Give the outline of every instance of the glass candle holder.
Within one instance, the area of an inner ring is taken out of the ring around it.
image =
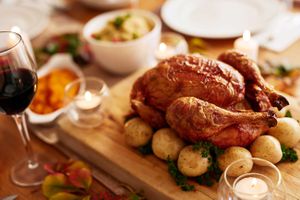
[[[91,77],[81,78],[74,81],[68,84],[65,89],[65,95],[64,102],[67,107],[66,114],[71,122],[75,125],[82,128],[93,128],[98,126],[102,123],[103,119],[103,108],[108,96],[109,96],[109,91],[107,86],[103,80],[97,78]]]
[[[155,53],[155,56],[158,61],[163,60],[178,54],[184,54],[188,53],[188,45],[184,37],[176,33],[170,32],[166,32],[161,35],[161,38],[160,43]]]
[[[263,159],[257,158],[249,158],[245,159],[238,160],[230,164],[225,170],[220,180],[218,188],[218,200],[282,200],[286,199],[285,196],[285,187],[284,187],[281,174],[279,170],[275,165],[268,161]]]

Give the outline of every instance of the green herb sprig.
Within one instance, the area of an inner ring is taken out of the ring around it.
[[[289,70],[283,65],[279,65],[279,66],[275,68],[274,73],[276,76],[282,76],[280,77],[287,76],[288,76],[290,72],[290,70]]]
[[[138,150],[141,154],[146,155],[152,154],[153,153],[152,146],[152,142],[151,141],[145,145],[138,148]]]
[[[293,117],[290,110],[287,110],[285,114],[285,118],[286,117],[292,118]]]
[[[195,190],[195,186],[191,184],[187,183],[188,178],[181,173],[178,169],[175,162],[172,160],[168,158],[167,161],[168,166],[168,170],[170,174],[174,179],[177,185],[180,186],[183,191],[193,191]]]
[[[125,21],[132,15],[128,14],[124,16],[118,16],[112,21],[114,22],[112,22],[116,29],[120,29]]]
[[[201,153],[202,157],[208,157],[209,154],[212,154],[213,157],[217,157],[223,154],[224,152],[224,150],[214,145],[210,142],[206,141],[201,141],[199,142],[198,142],[193,145],[193,149],[194,151],[202,149]]]
[[[196,180],[199,184],[208,186],[212,186],[214,183],[214,182],[219,180],[221,176],[222,172],[218,166],[217,158],[224,153],[224,150],[216,146],[209,142],[205,141],[201,141],[193,145],[193,150],[202,150],[201,152],[201,156],[204,157],[208,157],[209,155],[209,158],[208,158],[211,163],[212,164],[208,167],[208,171],[204,174],[196,178]]]
[[[284,161],[291,162],[296,162],[298,160],[298,156],[296,151],[294,149],[286,147],[285,145],[281,144],[281,148],[282,152],[283,155],[281,161],[279,162],[286,162]]]

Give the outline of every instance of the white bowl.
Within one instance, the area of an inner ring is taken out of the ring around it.
[[[135,0],[77,0],[79,1],[90,7],[95,8],[107,9],[111,9],[123,7],[128,5]]]
[[[84,39],[85,38],[89,44],[95,60],[98,64],[107,70],[116,74],[126,74],[131,72],[143,66],[149,66],[153,62],[154,58],[154,54],[160,40],[161,28],[161,22],[159,18],[154,14],[148,11],[135,9],[123,9],[102,14],[90,20],[85,26],[83,30]],[[109,20],[113,19],[117,16],[126,14],[124,13],[133,13],[142,16],[148,20],[153,24],[153,28],[150,32],[140,38],[131,41],[121,42],[114,43],[114,42],[105,41],[97,40],[91,37],[92,33],[96,32],[100,30],[106,25]]]
[[[83,78],[84,76],[82,72],[78,66],[73,62],[72,57],[68,54],[55,54],[55,55],[51,57],[49,61],[37,71],[37,74],[39,78],[44,76],[50,73],[52,70],[62,68],[66,68],[74,72],[78,77],[79,78]],[[65,111],[66,107],[63,107],[51,113],[47,114],[40,114],[33,112],[30,108],[26,109],[26,114],[28,115],[28,119],[30,123],[35,124],[40,124],[51,123],[60,115]]]

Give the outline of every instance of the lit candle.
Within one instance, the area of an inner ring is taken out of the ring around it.
[[[83,96],[79,97],[76,101],[75,103],[78,108],[82,110],[89,110],[93,109],[97,107],[101,104],[101,97],[90,92],[91,91],[86,91]]]
[[[167,44],[162,42],[162,44],[161,42],[158,49],[155,53],[157,59],[160,60],[166,59],[174,55],[176,54],[174,53],[176,53],[174,48],[169,47]]]
[[[11,29],[11,31],[17,33],[21,35],[23,41],[25,46],[29,53],[32,58],[35,59],[35,58],[32,46],[29,38],[28,35],[17,26],[13,26]]]
[[[267,194],[268,190],[268,186],[265,181],[259,178],[249,177],[239,180],[234,186],[234,190],[236,195],[240,198],[244,200],[260,200],[264,198]]]
[[[246,30],[243,34],[243,37],[241,38],[236,39],[234,43],[234,48],[246,54],[252,59],[255,61],[257,61],[259,45],[258,44],[255,40],[251,39],[251,35],[250,31]]]

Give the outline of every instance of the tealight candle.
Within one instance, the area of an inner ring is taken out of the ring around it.
[[[236,193],[237,196],[244,200],[260,200],[264,198],[267,194],[268,190],[268,186],[266,182],[263,180],[259,178],[252,177],[248,177],[240,180],[234,185],[234,189]]]
[[[86,91],[83,96],[78,98],[75,103],[78,108],[82,110],[91,110],[98,107],[101,103],[101,99],[100,96],[94,94],[89,91]]]
[[[86,78],[81,78],[74,81],[66,86],[65,91],[64,101],[67,108],[66,113],[71,122],[75,125],[81,128],[93,128],[99,126],[102,122],[104,118],[104,113],[105,107],[107,107],[109,102],[107,98],[109,94],[108,88],[103,80],[93,77],[84,77]]]
[[[247,31],[244,31],[243,36],[242,38],[239,38],[234,41],[234,48],[246,54],[252,59],[255,61],[257,61],[259,45],[258,44],[255,40],[251,39],[251,34],[249,30],[245,30]]]
[[[159,48],[158,49],[155,53],[157,59],[160,60],[166,59],[174,55],[175,55],[175,49],[174,49],[170,47],[165,43],[163,43],[163,42],[159,44]]]
[[[25,34],[27,33],[23,31],[17,26],[13,26],[11,29],[11,31],[17,33],[21,35],[22,39],[27,50],[29,51],[30,55],[33,59],[34,61],[35,59],[35,58],[32,46],[29,38],[27,34]]]
[[[159,60],[167,59],[168,58],[178,54],[184,54],[188,52],[188,46],[186,41],[184,37],[176,33],[170,32],[166,32],[162,34],[161,38],[160,43],[155,53],[156,59]]]

